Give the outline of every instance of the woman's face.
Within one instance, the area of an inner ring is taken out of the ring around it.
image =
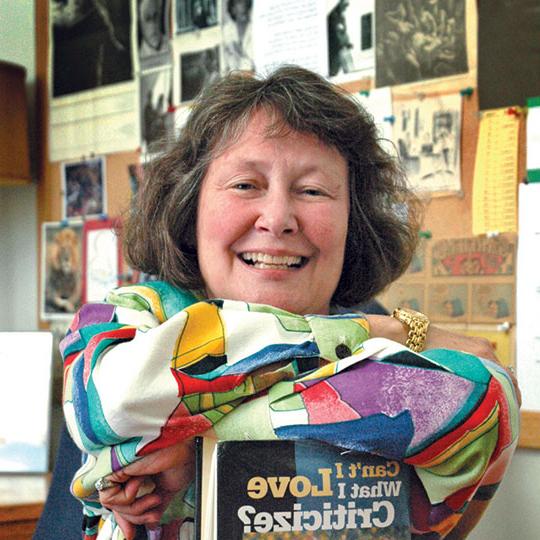
[[[285,136],[267,138],[264,133],[269,121],[267,114],[262,111],[255,114],[241,138],[212,161],[202,183],[198,206],[197,231],[198,261],[208,296],[272,305],[296,313],[326,313],[342,272],[349,213],[348,167],[345,159],[337,150],[320,142],[315,136],[291,132]]]

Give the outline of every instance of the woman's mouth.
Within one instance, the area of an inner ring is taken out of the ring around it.
[[[301,268],[307,263],[308,258],[300,256],[296,256],[292,255],[286,256],[271,255],[266,253],[254,252],[245,252],[238,255],[242,261],[251,266],[261,269],[270,269],[283,270]]]

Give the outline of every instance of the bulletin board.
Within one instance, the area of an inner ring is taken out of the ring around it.
[[[467,238],[472,236],[472,189],[479,124],[479,116],[477,84],[477,10],[475,0],[466,0],[468,66],[468,73],[423,82],[392,87],[392,96],[394,101],[459,93],[468,88],[473,91],[462,95],[461,176],[461,189],[459,193],[448,196],[427,198],[425,219],[422,228],[426,235],[426,242],[429,247],[444,239]],[[49,116],[47,84],[48,74],[48,1],[38,0],[36,4],[36,26],[38,111],[40,124],[40,148],[38,198],[38,223],[61,220],[62,216],[61,200],[62,178],[60,162],[49,162],[47,125]],[[108,217],[120,217],[128,208],[131,196],[128,166],[140,162],[140,153],[136,150],[106,154],[108,206]],[[522,410],[521,416],[522,424],[520,443],[523,447],[540,448],[540,414]],[[369,90],[374,84],[373,79],[362,79],[343,83],[344,88],[353,93]],[[520,126],[519,179],[525,176],[525,157],[524,153],[525,125]],[[515,324],[508,329],[508,337],[511,351],[515,350]],[[441,322],[442,327],[466,329],[474,326],[467,323],[460,325]],[[513,351],[506,360],[507,364],[514,365],[515,360]],[[480,325],[480,329],[495,330],[495,325]],[[463,278],[460,283],[474,285],[474,281]],[[42,320],[41,325],[44,329],[50,325]]]

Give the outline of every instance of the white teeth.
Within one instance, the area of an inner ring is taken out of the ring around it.
[[[240,255],[245,261],[250,261],[258,268],[273,268],[286,269],[291,266],[301,264],[302,260],[302,256],[276,256],[264,253],[256,252],[247,252]]]

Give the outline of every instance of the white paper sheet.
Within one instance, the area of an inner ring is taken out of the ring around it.
[[[253,46],[255,70],[260,73],[266,73],[283,63],[296,64],[314,71],[324,76],[328,74],[328,62],[326,20],[326,3],[319,0],[274,0],[270,2],[254,2],[253,11]]]
[[[527,410],[540,411],[540,325],[539,321],[540,309],[540,228],[540,184],[520,184],[519,197],[519,235],[517,269],[517,322],[516,335],[517,349],[516,353],[517,363],[517,375],[523,401],[522,408]]]
[[[391,87],[384,87],[370,90],[367,94],[359,93],[356,97],[363,107],[372,115],[379,132],[384,148],[393,155],[395,154],[395,147],[393,143],[393,126],[395,119],[393,115]]]
[[[527,116],[527,147],[526,151],[527,161],[527,171],[536,171],[533,176],[537,176],[540,169],[540,98],[536,98],[528,100],[533,106],[529,105],[529,108]]]

